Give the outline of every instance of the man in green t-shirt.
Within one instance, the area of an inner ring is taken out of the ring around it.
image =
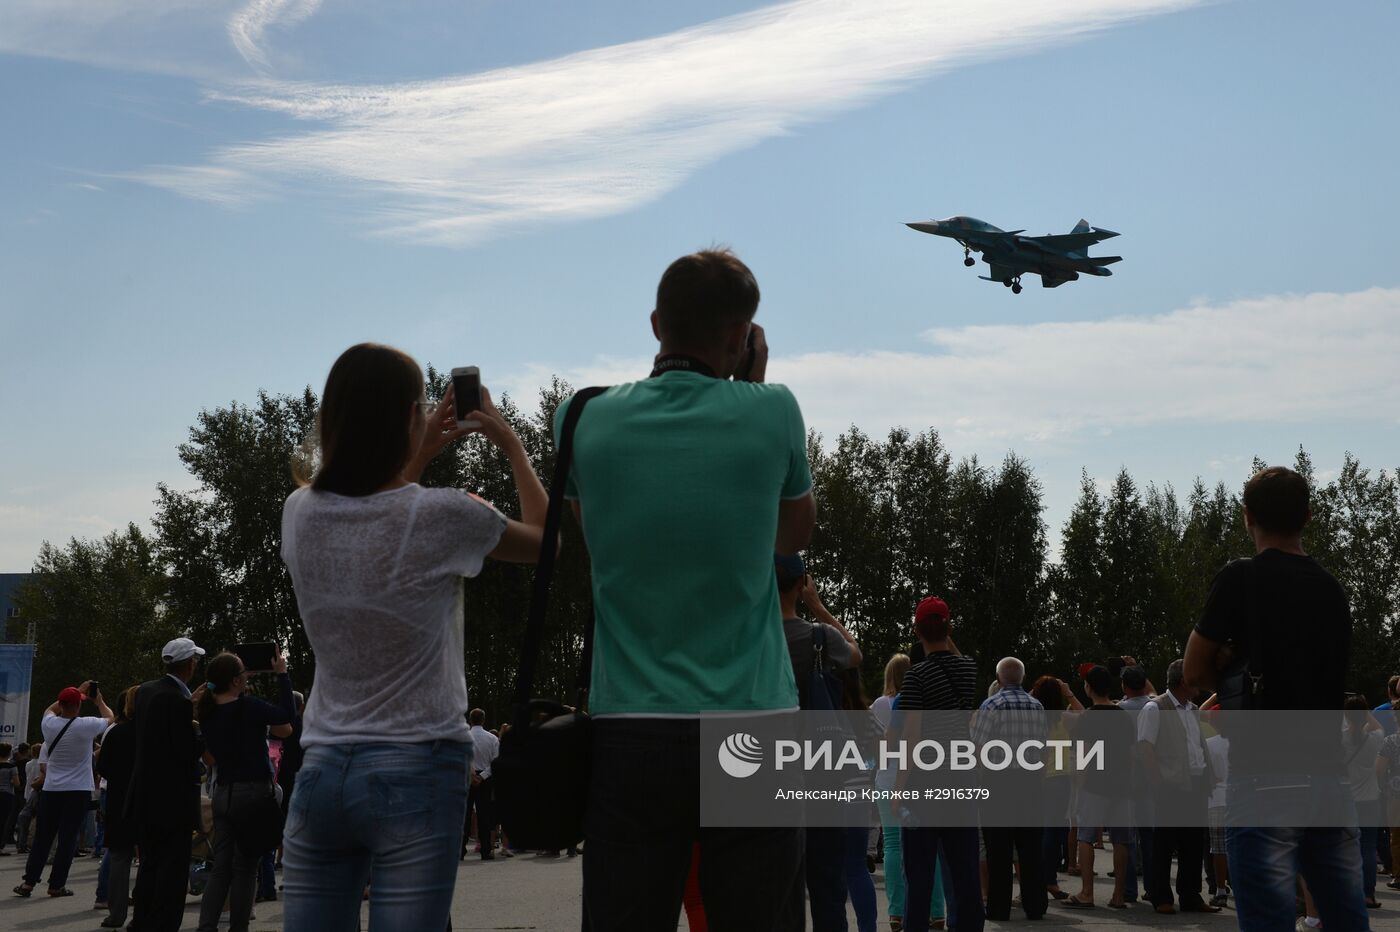
[[[716,929],[799,928],[802,921],[801,835],[793,828],[699,828],[699,718],[705,716],[796,709],[796,687],[785,641],[772,553],[795,553],[806,545],[816,519],[803,418],[793,395],[783,386],[764,384],[768,344],[753,319],[760,295],[752,272],[729,251],[711,250],[682,257],[661,278],[651,321],[661,349],[650,378],[614,387],[591,401],[578,422],[568,494],[581,523],[592,564],[596,632],[589,704],[596,721],[584,875],[586,916],[593,932],[675,927],[695,841],[700,842],[701,884],[708,918]],[[568,406],[566,401],[555,417],[556,440]]]

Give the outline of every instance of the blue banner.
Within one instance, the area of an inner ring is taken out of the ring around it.
[[[0,644],[0,740],[14,745],[26,740],[29,713],[34,647],[27,644]]]

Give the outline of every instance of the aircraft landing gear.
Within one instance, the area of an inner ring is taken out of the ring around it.
[[[1009,283],[1013,294],[1019,294],[1023,291],[1020,281],[1020,277],[1018,276]]]
[[[971,267],[975,265],[975,261],[970,254],[970,249],[965,249],[965,258],[963,264],[967,267]]]

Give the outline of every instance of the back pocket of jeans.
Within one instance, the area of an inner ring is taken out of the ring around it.
[[[321,772],[313,768],[304,768],[297,773],[283,831],[284,837],[296,837],[308,821],[308,815],[312,805],[312,800]]]
[[[406,843],[418,840],[429,834],[434,803],[434,781],[423,777],[374,775],[370,775],[371,807],[378,834],[396,843]]]

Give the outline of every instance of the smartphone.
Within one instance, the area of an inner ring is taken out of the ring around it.
[[[87,693],[87,697],[91,699],[96,697],[99,691],[99,682],[96,680],[91,680]]]
[[[234,653],[238,655],[242,662],[246,672],[251,674],[271,672],[273,670],[276,645],[271,642],[260,642],[256,643],[240,644],[234,647]]]
[[[481,426],[481,421],[470,416],[481,409],[481,384],[478,366],[453,368],[452,373],[454,395],[455,415],[458,426],[469,428]]]

